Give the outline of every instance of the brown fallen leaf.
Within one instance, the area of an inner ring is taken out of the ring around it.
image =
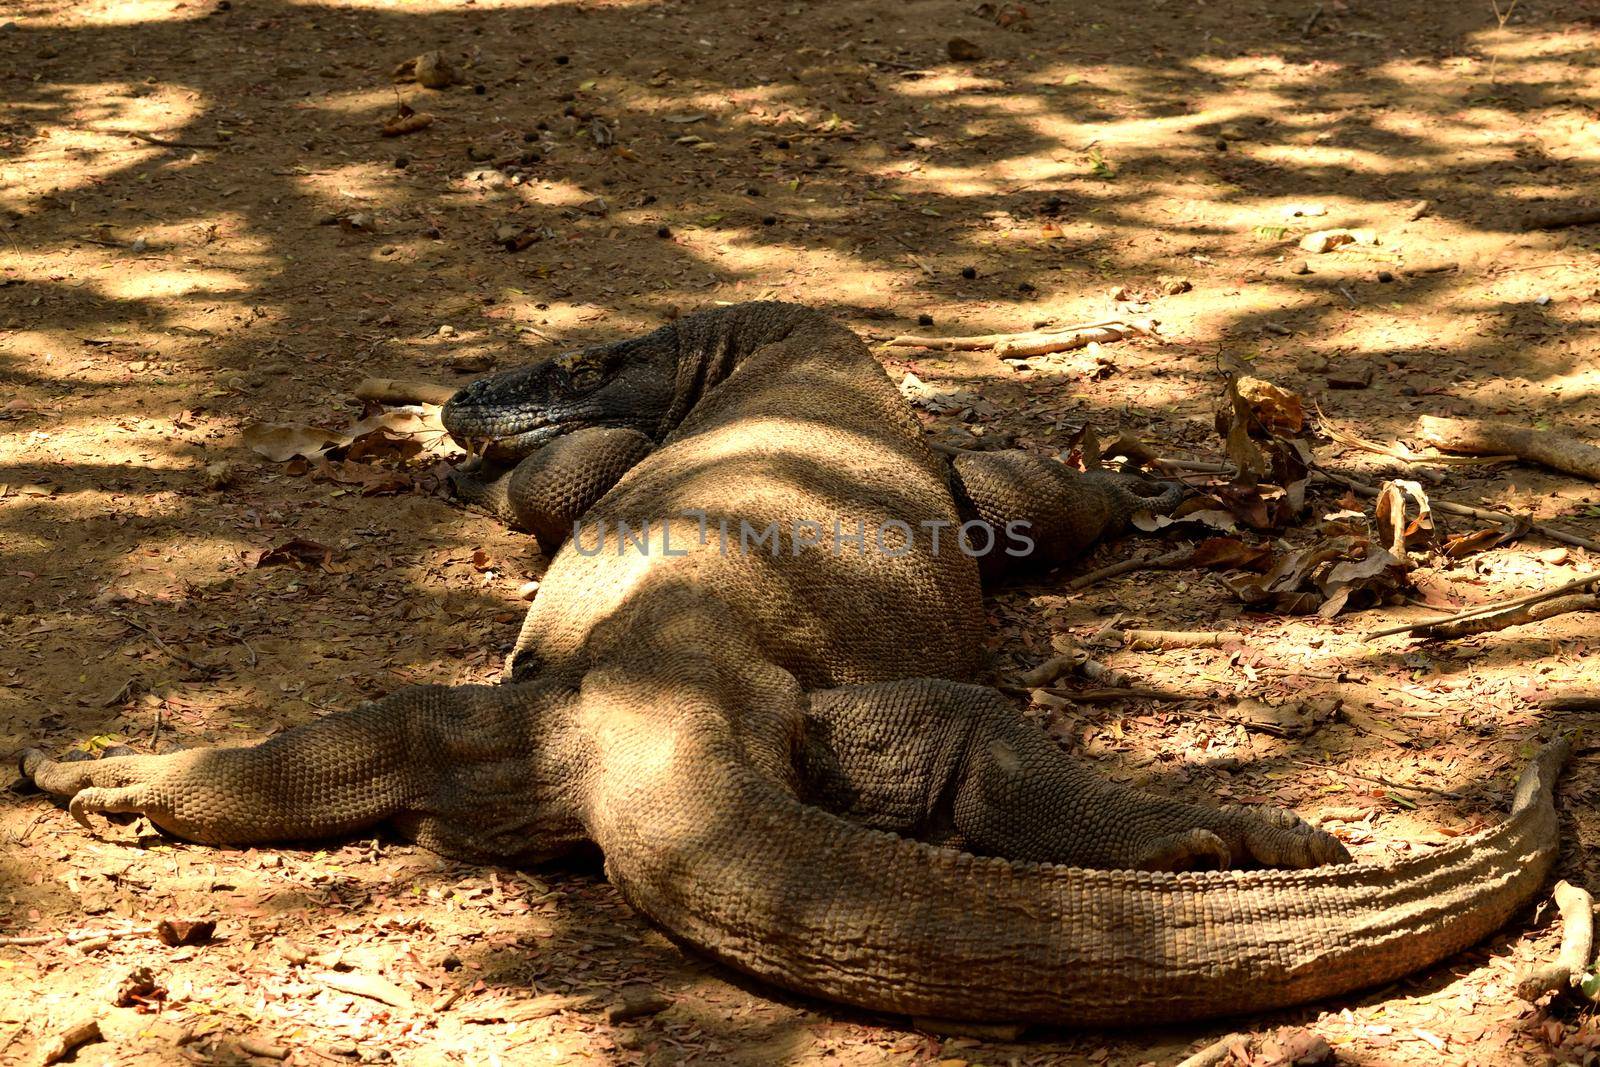
[[[158,938],[164,944],[170,947],[203,945],[209,942],[214,934],[216,925],[216,920],[187,920],[165,919],[157,924],[156,933]]]
[[[338,448],[348,445],[354,439],[347,434],[298,423],[275,422],[254,424],[245,427],[242,436],[244,446],[276,462],[285,462],[297,457],[315,460]]]
[[[365,997],[408,1010],[416,1010],[415,1001],[409,993],[382,977],[356,972],[325,971],[309,974],[308,978],[345,993]]]
[[[385,121],[380,132],[383,137],[397,137],[424,129],[432,125],[436,118],[430,113],[416,111],[408,105],[402,103],[395,114]]]
[[[333,552],[332,548],[315,541],[297,538],[265,551],[255,560],[254,567],[258,569],[273,566],[311,564],[327,571]]]

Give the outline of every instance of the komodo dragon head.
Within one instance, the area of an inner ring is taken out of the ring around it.
[[[503,463],[519,460],[560,436],[589,427],[631,428],[655,439],[673,398],[679,361],[675,346],[660,343],[659,335],[564,352],[534,364],[476,380],[455,393],[444,406],[440,417],[449,433],[466,451]]]

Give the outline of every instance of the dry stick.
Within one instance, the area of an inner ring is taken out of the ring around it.
[[[1464,800],[1467,796],[1460,792],[1413,784],[1397,783],[1378,777],[1361,773],[1342,767],[1332,770],[1326,766],[1297,759],[1296,764],[1310,769],[1328,771],[1341,777],[1350,777],[1389,788],[1419,792],[1454,800]]]
[[[1556,884],[1553,894],[1563,925],[1563,934],[1559,953],[1553,962],[1536,965],[1518,980],[1515,993],[1522,999],[1531,1002],[1548,993],[1555,992],[1580,984],[1588,968],[1593,944],[1593,902],[1590,893],[1563,880]]]
[[[1172,631],[1141,629],[1108,630],[1107,636],[1120,638],[1123,648],[1130,650],[1149,650],[1187,648],[1220,648],[1230,643],[1246,641],[1246,634],[1236,631]]]
[[[1449,623],[1428,624],[1413,629],[1413,636],[1425,639],[1449,639],[1502,630],[1514,626],[1540,621],[1571,612],[1600,611],[1600,594],[1576,594],[1539,602],[1497,613],[1477,616]]]
[[[1142,569],[1155,569],[1179,567],[1193,557],[1193,549],[1186,548],[1158,555],[1137,557],[1123,560],[1080,576],[1067,584],[1066,592],[1076,592],[1106,579]]]
[[[1151,319],[1137,320],[1108,319],[1096,322],[1013,333],[978,335],[959,337],[936,337],[916,335],[899,335],[885,342],[888,347],[920,347],[945,351],[972,351],[992,349],[1024,339],[1033,340],[1048,338],[1056,341],[1103,330],[1121,330],[1134,333],[1155,333],[1156,323]],[[1089,340],[1118,339],[1124,334],[1119,331],[1115,337],[1105,338],[1086,336],[1082,343],[1087,344]]]
[[[1436,619],[1386,628],[1365,635],[1362,640],[1369,640],[1465,620],[1554,599],[1595,584],[1600,583],[1600,573],[1590,573],[1546,591],[1527,595],[1507,601],[1489,603]]]
[[[458,390],[449,386],[425,382],[397,379],[370,378],[360,381],[353,393],[358,399],[369,400],[391,405],[417,404],[441,406]]]
[[[151,144],[163,147],[216,149],[226,147],[222,142],[193,141],[163,138],[133,130],[123,130],[118,129],[106,132],[133,137]]]
[[[1203,696],[1141,686],[1117,686],[1080,690],[1071,690],[1054,687],[1042,687],[1042,691],[1051,695],[1083,703],[1101,703],[1129,699],[1144,699],[1164,701],[1196,701],[1207,699]],[[1217,721],[1240,725],[1239,721],[1199,715],[1203,718],[1213,718]]]
[[[1507,454],[1563,472],[1600,482],[1600,448],[1563,433],[1488,421],[1443,418],[1425,415],[1418,420],[1421,438],[1436,447],[1474,455]]]
[[[172,658],[188,666],[193,670],[205,673],[214,669],[198,662],[174,650],[164,642],[154,630],[124,614],[111,612],[112,616],[149,637],[158,648]]]
[[[1600,208],[1588,207],[1578,208],[1559,208],[1543,212],[1533,212],[1525,215],[1522,221],[1522,228],[1526,231],[1557,229],[1585,226],[1600,222]]]
[[[1231,1033],[1209,1044],[1178,1063],[1175,1067],[1218,1067],[1229,1058],[1234,1047],[1246,1045],[1249,1036],[1241,1033]],[[1321,9],[1320,5],[1314,14],[1320,14]]]
[[[1526,524],[1526,529],[1552,540],[1600,552],[1600,542],[1543,524],[1532,522],[1528,516],[1476,507],[1442,499],[1430,498],[1431,506],[1438,511],[1472,517],[1502,524]],[[1349,488],[1362,496],[1375,497],[1380,493],[1378,489],[1342,475],[1335,474],[1321,467],[1315,467],[1316,476]]]
[[[50,1067],[64,1059],[80,1047],[91,1042],[102,1040],[102,1036],[99,1021],[92,1018],[77,1023],[61,1032],[44,1046],[39,1061],[42,1067]]]
[[[157,926],[143,926],[119,930],[84,930],[53,934],[12,936],[0,937],[0,946],[31,946],[51,944],[59,941],[68,944],[103,939],[115,939],[129,937],[156,936],[158,932]]]
[[[1553,694],[1540,698],[1538,702],[1542,708],[1559,711],[1600,711],[1600,692],[1567,692]]]

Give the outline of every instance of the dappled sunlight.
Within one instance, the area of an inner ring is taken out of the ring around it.
[[[15,59],[0,113],[0,679],[0,729],[11,747],[128,739],[141,748],[257,738],[412,683],[494,681],[548,562],[526,539],[452,503],[435,454],[277,463],[246,447],[245,428],[268,421],[343,428],[370,411],[354,395],[364,378],[458,386],[485,372],[658,327],[694,310],[771,297],[826,309],[870,342],[896,381],[913,372],[936,395],[965,389],[985,403],[920,415],[939,443],[1065,454],[1084,425],[1207,464],[1227,458],[1212,413],[1229,372],[1291,386],[1349,433],[1417,446],[1420,415],[1478,416],[1597,434],[1600,234],[1592,224],[1525,232],[1524,214],[1593,207],[1600,182],[1600,37],[1581,2],[1541,0],[1498,28],[1491,6],[1161,3],[1122,11],[926,0],[912,5],[723,5],[631,0],[16,0],[0,17],[0,51]],[[166,956],[175,996],[139,1033],[78,1058],[174,1048],[144,1034],[163,1019],[202,1017],[193,1032],[372,1040],[362,1054],[632,1063],[674,1056],[747,1064],[1037,1058],[1085,1063],[1178,1062],[1192,1036],[1030,1034],[1023,1045],[921,1035],[903,1023],[739,987],[650,933],[594,872],[568,875],[458,868],[393,843],[222,853],[157,842],[137,826],[108,827],[98,840],[34,796],[0,812],[2,933],[81,928],[162,908],[227,914],[226,936],[199,954]],[[1594,688],[1592,613],[1454,643],[1360,638],[1384,624],[1542,589],[1594,565],[1589,552],[1528,536],[1458,560],[1428,558],[1412,602],[1328,619],[1255,614],[1204,570],[1149,571],[1075,590],[1072,580],[1109,560],[1190,545],[1188,530],[1116,546],[990,596],[997,677],[1004,681],[1114,624],[1247,633],[1228,649],[1095,649],[1115,671],[1195,700],[1035,703],[1027,714],[1119,777],[1193,799],[1296,805],[1336,829],[1366,861],[1422,852],[1501,810],[1522,743],[1561,719],[1538,704],[1547,689]],[[1477,1023],[1504,1039],[1481,1059],[1514,1062],[1541,1040],[1501,975],[1554,937],[1541,930],[1491,964],[1461,956],[1435,1018],[1426,983],[1306,1016],[1352,1063],[1466,1055]],[[1527,464],[1417,468],[1324,440],[1318,461],[1364,481],[1416,476],[1434,498],[1511,509],[1595,538],[1600,490]],[[120,940],[95,953],[6,948],[28,1027],[109,1010],[98,986],[165,947]],[[893,336],[1001,333],[1127,318],[1156,319],[1158,333],[1028,360],[881,344]],[[818,427],[802,419],[755,421],[703,437],[703,456],[751,466]],[[1306,734],[1280,737],[1235,722],[1234,696],[1319,707]],[[328,972],[382,974],[432,1009],[413,1013],[316,984]],[[394,81],[396,64],[432,48],[455,63],[459,83],[442,91]],[[607,999],[638,981],[679,999],[661,1014],[613,1025]],[[1563,832],[1593,838],[1588,758],[1570,771]],[[463,1019],[495,998],[537,1006],[572,994],[584,1005],[517,1022]],[[642,788],[668,774],[679,755],[671,738],[645,737]],[[1310,253],[1301,238],[1336,227],[1371,231],[1372,242]],[[402,101],[435,121],[401,138],[379,134]],[[651,580],[645,555],[623,553],[613,591]],[[1315,536],[1310,521],[1244,538],[1296,547]],[[609,723],[661,696],[616,685]],[[1314,486],[1312,518],[1353,504]],[[1435,511],[1447,534],[1473,533],[1481,520]],[[951,61],[950,38],[970,38],[981,58]],[[0,1055],[23,1016],[0,1013]],[[823,507],[797,480],[795,511]]]
[[[61,197],[93,185],[121,172],[156,160],[164,154],[160,147],[142,143],[129,132],[178,138],[203,110],[200,95],[181,85],[153,86],[130,82],[55,84],[48,103],[15,102],[0,105],[0,119],[41,123],[40,134],[24,150],[8,158],[0,154],[0,208],[27,213],[38,211],[41,196]],[[74,118],[70,124],[57,122],[51,114],[69,110]],[[31,195],[22,195],[25,189],[35,190]]]

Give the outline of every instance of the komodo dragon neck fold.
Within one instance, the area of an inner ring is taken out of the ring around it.
[[[632,345],[601,346],[475,385],[457,408],[467,432],[503,446],[502,495],[510,515],[554,544],[572,514],[599,529],[597,553],[563,547],[549,567],[502,685],[412,688],[248,747],[61,763],[30,749],[22,769],[39,787],[71,800],[72,814],[139,811],[173,834],[215,844],[310,839],[388,823],[432,849],[477,860],[532,862],[591,839],[628,902],[683,942],[777,985],[867,1008],[930,1016],[1075,1024],[1151,1023],[1271,1009],[1387,982],[1471,945],[1501,925],[1538,890],[1558,851],[1553,785],[1568,745],[1548,744],[1525,771],[1509,817],[1494,828],[1393,866],[1355,865],[1335,839],[1276,809],[1196,806],[1102,781],[1022,718],[996,690],[968,683],[981,666],[980,552],[931,547],[926,531],[1020,521],[1033,533],[1026,564],[1066,560],[1144,506],[1171,507],[1175,492],[1112,476],[1086,477],[1018,452],[940,461],[882,370],[854,336],[815,311],[754,303],[689,318]],[[704,531],[724,522],[807,531],[775,550],[738,550]],[[875,532],[843,547],[815,532],[829,524]],[[1202,863],[1300,869],[1189,871]],[[494,429],[497,401],[517,409]],[[649,531],[630,544],[617,526]]]

